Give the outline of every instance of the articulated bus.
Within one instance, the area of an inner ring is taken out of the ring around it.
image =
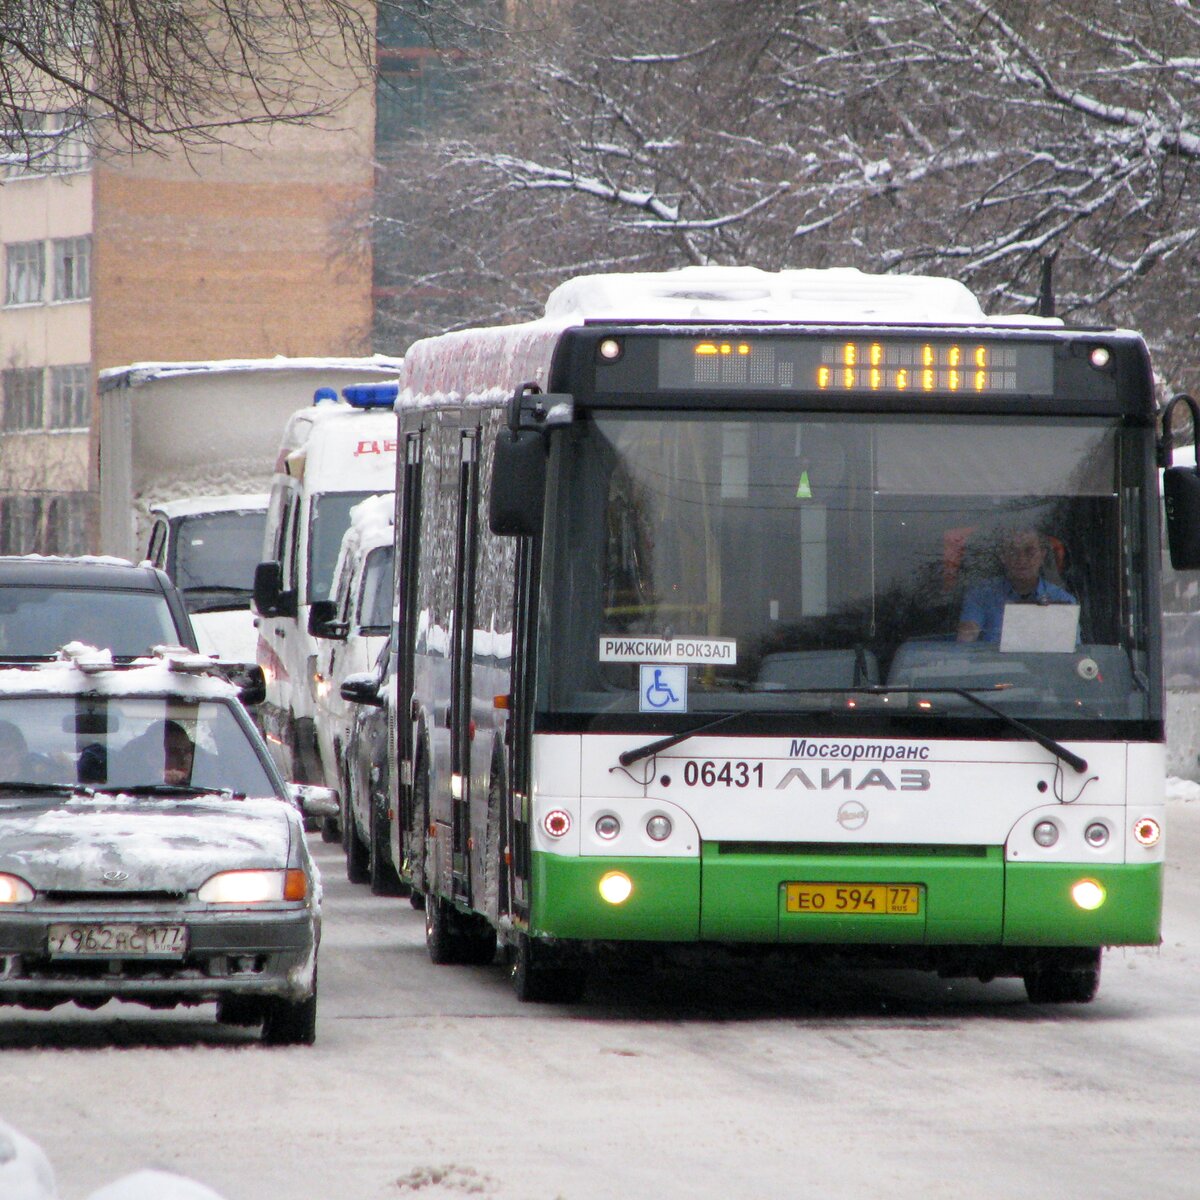
[[[1138,334],[1114,329],[1068,329],[1055,319],[991,317],[954,281],[827,271],[691,268],[659,274],[578,277],[555,290],[540,320],[419,340],[401,367],[397,502],[397,723],[392,854],[425,917],[429,952],[436,962],[491,962],[501,941],[522,999],[576,998],[594,964],[699,945],[878,961],[966,978],[1020,977],[1034,1002],[1089,1001],[1096,992],[1104,947],[1158,944],[1162,908],[1164,772],[1157,413],[1147,350]],[[1174,467],[1180,566],[1200,566],[1193,511],[1200,475]]]

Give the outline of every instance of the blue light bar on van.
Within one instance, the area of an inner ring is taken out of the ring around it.
[[[315,390],[313,397],[313,401],[314,405],[318,405],[323,402],[337,402],[338,398],[336,390],[330,387],[321,387]]]
[[[398,383],[379,383],[377,384],[355,384],[343,388],[342,395],[351,406],[364,409],[375,408],[392,408],[398,395]]]

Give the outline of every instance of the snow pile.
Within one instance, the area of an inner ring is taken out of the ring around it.
[[[353,507],[350,514],[352,528],[362,540],[389,534],[393,524],[395,500],[392,491],[371,496]]]
[[[127,667],[112,667],[110,653],[76,642],[64,647],[62,653],[69,656],[65,661],[0,669],[0,694],[47,694],[72,695],[82,693],[127,696],[181,695],[191,699],[211,699],[239,695],[239,689],[224,678],[210,672],[213,662],[188,650],[174,656],[174,668],[171,654],[136,659]]]
[[[208,1187],[172,1173],[155,1170],[142,1170],[124,1177],[91,1193],[85,1200],[223,1200],[220,1195]]]
[[[58,1195],[53,1171],[45,1153],[32,1141],[0,1120],[0,1196],[7,1200],[56,1200]]]
[[[1169,775],[1166,780],[1165,795],[1167,801],[1193,802],[1200,800],[1200,783],[1193,781]]]

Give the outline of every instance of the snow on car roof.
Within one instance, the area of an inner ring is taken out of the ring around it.
[[[216,699],[239,696],[240,689],[215,672],[215,663],[193,652],[164,648],[160,654],[136,659],[127,665],[114,666],[110,650],[98,650],[77,641],[63,647],[60,660],[0,669],[0,695],[68,695],[85,693],[117,696],[170,694],[190,699]]]
[[[215,513],[250,510],[254,511],[267,509],[269,499],[269,493],[245,493],[208,496],[196,496],[164,501],[153,504],[150,511],[170,518]]]
[[[353,507],[350,514],[352,528],[364,539],[382,533],[390,537],[393,524],[395,499],[393,492],[385,492],[369,497]]]

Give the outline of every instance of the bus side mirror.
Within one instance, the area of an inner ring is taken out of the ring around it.
[[[1163,490],[1168,546],[1172,568],[1179,570],[1200,570],[1200,407],[1192,397],[1182,394],[1174,397],[1162,411],[1162,437],[1159,443],[1159,461],[1163,468]],[[1172,420],[1175,409],[1180,404],[1186,405],[1191,415],[1195,466],[1172,466],[1173,439]]]
[[[337,621],[337,602],[331,599],[314,600],[309,608],[308,633],[315,638],[331,640],[346,640],[348,633],[347,624]]]
[[[1165,468],[1163,475],[1163,487],[1168,545],[1172,567],[1177,570],[1200,570],[1200,475],[1195,468],[1183,466]]]
[[[536,535],[541,532],[547,469],[547,444],[545,436],[539,431],[530,430],[504,431],[497,435],[489,500],[489,527],[494,534],[511,536]]]
[[[254,608],[261,617],[294,617],[296,613],[295,593],[282,590],[282,565],[276,561],[266,561],[258,564],[255,569],[253,591]]]

